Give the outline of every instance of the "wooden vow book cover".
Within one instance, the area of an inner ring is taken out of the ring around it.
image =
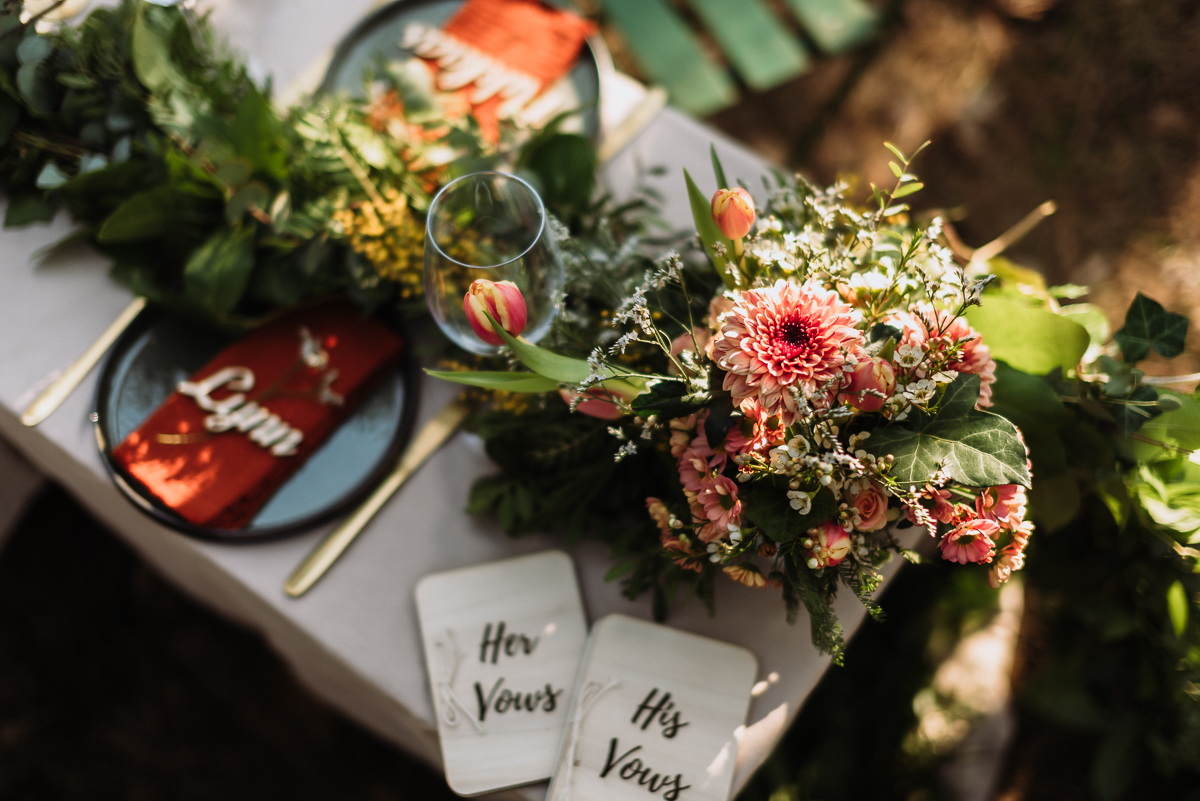
[[[426,576],[417,584],[416,599],[447,783],[457,794],[470,796],[541,781],[550,778],[587,638],[587,628],[573,562],[565,552],[554,550]]]

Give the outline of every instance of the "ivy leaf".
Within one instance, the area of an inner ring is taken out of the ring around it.
[[[1031,477],[1026,466],[1026,456],[1015,426],[1004,417],[975,409],[979,396],[980,376],[963,373],[948,386],[935,413],[916,412],[903,424],[877,430],[864,444],[864,449],[880,458],[891,453],[895,458],[892,474],[900,483],[908,486],[924,485],[942,465],[952,480],[965,486],[980,487],[1015,484],[1030,488]]]
[[[41,193],[18,196],[10,199],[6,212],[4,223],[4,228],[15,228],[34,222],[47,222],[53,219],[58,207],[52,202],[41,197]]]
[[[688,393],[688,385],[682,381],[657,380],[651,384],[648,391],[638,396],[631,404],[633,412],[642,416],[657,415],[663,418],[679,418],[703,409],[712,399],[707,393]]]
[[[222,228],[217,231],[193,253],[184,270],[185,294],[201,307],[219,317],[225,316],[234,308],[244,292],[254,265],[254,227],[247,226],[236,228]]]
[[[1137,432],[1146,422],[1162,413],[1156,404],[1158,393],[1155,388],[1143,385],[1136,388],[1127,398],[1114,401],[1108,408],[1124,436],[1128,437]]]
[[[1188,318],[1183,315],[1167,312],[1162,305],[1139,292],[1128,310],[1124,326],[1114,336],[1128,362],[1138,362],[1148,357],[1151,348],[1162,356],[1169,358],[1175,357],[1183,351],[1188,325]]]
[[[787,494],[788,486],[786,479],[774,478],[756,481],[743,487],[746,501],[744,508],[747,519],[759,528],[776,543],[784,543],[792,541],[810,529],[832,518],[837,510],[837,502],[832,493],[823,488],[812,495],[812,506],[809,512],[803,516],[791,507]]]
[[[521,373],[502,371],[442,371],[426,369],[427,374],[440,379],[456,383],[488,389],[499,390],[517,393],[542,393],[558,390],[558,382],[533,373]]]
[[[968,321],[982,336],[994,359],[1005,361],[1014,368],[1036,375],[1044,375],[1059,366],[1065,371],[1075,368],[1090,344],[1090,336],[1084,327],[1061,315],[1001,298],[987,297],[982,306],[970,308],[966,314]]]

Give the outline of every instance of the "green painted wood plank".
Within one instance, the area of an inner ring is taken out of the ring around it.
[[[808,57],[804,47],[787,31],[782,22],[759,0],[691,0],[691,5],[722,48],[732,64],[748,85],[757,90],[766,90],[800,74],[808,68]]]
[[[876,31],[878,23],[878,13],[863,0],[787,0],[788,5],[820,48],[826,53],[835,54],[850,48],[872,37]]]
[[[675,105],[695,115],[709,114],[731,105],[737,98],[737,91],[730,77],[701,51],[695,38],[679,15],[662,0],[603,0],[602,7],[609,19],[619,30],[640,65],[651,79],[666,89]]]

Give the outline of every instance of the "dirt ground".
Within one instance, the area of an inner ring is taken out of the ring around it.
[[[1117,326],[1138,290],[1191,317],[1200,304],[1200,3],[1177,0],[907,0],[889,5],[890,22],[876,45],[838,59],[821,62],[809,74],[716,115],[711,122],[770,158],[790,165],[822,183],[856,174],[865,182],[891,183],[883,141],[892,141],[908,153],[927,139],[933,144],[914,166],[927,185],[918,204],[946,209],[968,245],[979,246],[996,237],[1045,200],[1054,200],[1060,209],[1006,255],[1043,272],[1051,282],[1092,285],[1090,301],[1102,307]],[[1186,355],[1152,370],[1180,374],[1200,370],[1200,332],[1193,327]]]

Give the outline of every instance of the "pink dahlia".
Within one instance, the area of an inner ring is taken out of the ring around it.
[[[736,293],[734,306],[726,316],[721,330],[711,343],[712,357],[727,374],[723,386],[733,394],[735,401],[757,396],[766,412],[773,414],[796,413],[795,401],[787,390],[795,386],[810,393],[841,377],[846,353],[860,354],[863,341],[861,333],[853,327],[861,320],[861,314],[839,299],[836,293],[812,281],[802,286],[780,279],[772,287]]]
[[[944,536],[940,544],[944,559],[962,564],[970,562],[987,562],[995,555],[994,537],[999,533],[999,526],[996,522],[980,518],[963,521]]]
[[[991,406],[992,384],[995,380],[996,363],[991,357],[989,348],[983,343],[981,335],[973,329],[964,317],[953,318],[952,312],[945,310],[936,310],[928,304],[921,304],[889,319],[890,323],[899,325],[904,331],[901,344],[910,346],[919,345],[926,349],[938,347],[943,348],[961,340],[956,358],[945,364],[945,368],[959,372],[979,375],[981,379],[979,406]],[[930,330],[928,323],[934,323],[934,330]]]

